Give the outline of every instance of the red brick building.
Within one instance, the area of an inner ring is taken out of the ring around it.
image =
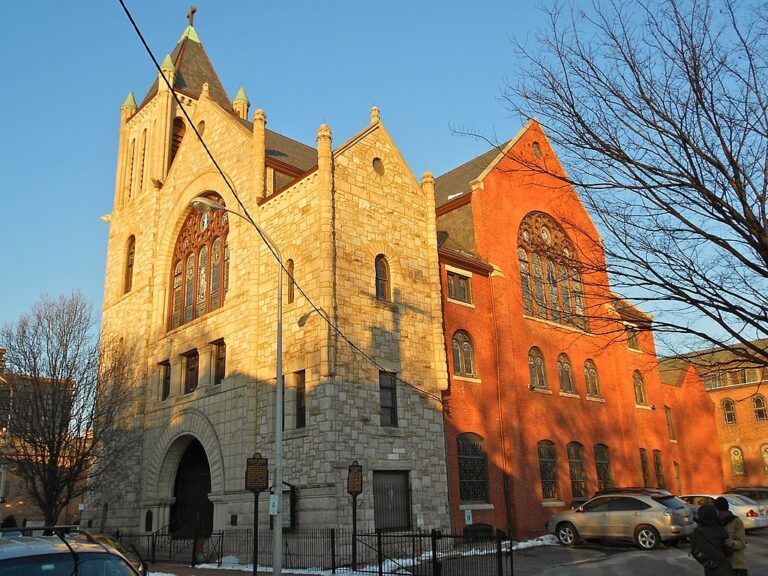
[[[685,357],[666,360],[661,363],[661,372],[663,380],[675,386],[687,386],[700,390],[708,396],[710,409],[714,412],[714,428],[718,444],[718,464],[722,469],[725,484],[725,488],[752,486],[768,486],[768,405],[766,401],[768,374],[765,369],[753,363],[740,359],[737,346],[731,349],[724,348],[701,351]],[[764,349],[768,344],[767,340],[753,342]]]
[[[650,317],[610,293],[596,229],[576,192],[553,174],[564,174],[540,126],[532,120],[502,150],[494,149],[436,179],[436,200],[446,343],[448,347],[449,387],[446,393],[446,438],[452,523],[455,530],[478,524],[510,531],[516,538],[543,533],[545,521],[554,513],[590,496],[602,486],[665,486],[674,491],[709,489],[723,485],[715,446],[693,433],[689,413],[712,421],[713,413],[704,391],[685,381],[681,386],[664,386],[660,380]],[[695,452],[680,447],[688,441],[697,443]],[[682,409],[693,399],[696,407],[689,412]],[[709,462],[704,472],[699,463]]]

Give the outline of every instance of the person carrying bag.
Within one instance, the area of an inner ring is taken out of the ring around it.
[[[711,504],[705,504],[698,509],[698,525],[691,537],[691,556],[704,566],[704,576],[735,576],[729,560],[732,549],[727,545],[728,535],[725,529],[721,526],[716,508]]]

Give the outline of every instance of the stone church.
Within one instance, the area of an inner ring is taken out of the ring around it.
[[[294,527],[351,526],[352,501],[346,490],[348,467],[356,460],[363,468],[363,491],[357,502],[360,528],[408,528],[448,526],[448,492],[441,395],[447,384],[435,218],[434,180],[428,172],[419,180],[409,171],[374,107],[356,135],[335,146],[329,126],[319,126],[315,146],[305,145],[268,128],[265,111],[249,112],[249,100],[243,88],[230,100],[191,22],[140,103],[130,94],[122,105],[114,205],[110,215],[103,315],[103,335],[122,339],[134,348],[142,393],[126,418],[139,440],[111,483],[88,495],[82,524],[129,531],[184,530],[197,523],[202,531],[253,525],[254,496],[245,490],[246,461],[257,451],[269,460],[270,479],[275,458],[276,348],[278,323],[282,325],[284,391],[284,523]],[[190,203],[201,196],[228,209],[197,213]],[[282,268],[255,227],[247,217],[264,230],[281,254]],[[268,526],[267,492],[260,503],[260,526]],[[278,315],[278,279],[283,273],[282,316]]]

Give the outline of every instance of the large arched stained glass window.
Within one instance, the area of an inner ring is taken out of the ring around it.
[[[594,453],[595,463],[598,485],[598,490],[604,490],[613,487],[609,448],[603,444],[598,444],[594,446]]]
[[[542,440],[537,444],[540,470],[540,478],[543,500],[559,500],[559,489],[557,471],[555,444],[547,440]]]
[[[561,324],[574,326],[586,330],[587,326],[584,310],[584,298],[580,272],[581,264],[575,257],[575,250],[562,227],[550,216],[541,212],[530,212],[521,222],[518,232],[518,260],[520,267],[524,312],[528,315],[532,315]],[[531,290],[531,278],[533,285]]]
[[[585,499],[587,495],[586,484],[586,475],[584,462],[585,460],[583,446],[577,442],[572,442],[567,445],[567,452],[571,482],[572,496],[575,499]]]
[[[600,390],[597,369],[593,361],[590,359],[585,362],[584,369],[584,374],[586,386],[586,392],[588,397],[596,398],[600,398]]]
[[[170,284],[169,329],[173,329],[219,308],[223,305],[227,289],[229,254],[227,242],[228,226],[228,218],[226,212],[214,211],[202,214],[190,209],[177,237],[173,255]],[[208,198],[223,204],[222,199],[217,195],[209,193]]]
[[[473,348],[468,334],[462,330],[458,330],[454,335],[452,339],[452,352],[454,367],[454,374],[460,376],[475,377],[475,366]]]

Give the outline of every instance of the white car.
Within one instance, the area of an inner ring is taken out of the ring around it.
[[[737,494],[693,494],[679,496],[692,510],[696,518],[698,509],[701,505],[708,504],[714,504],[714,500],[720,496],[724,497],[729,503],[729,510],[743,521],[745,530],[750,530],[768,527],[768,508],[760,505],[756,502],[748,497]]]

